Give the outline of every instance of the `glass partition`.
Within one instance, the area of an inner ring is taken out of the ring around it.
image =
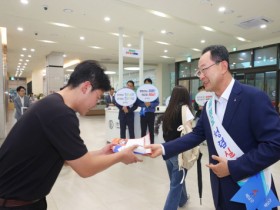
[[[249,50],[251,51],[247,51],[232,53],[229,55],[230,69],[238,69],[251,68],[251,52],[253,51]]]
[[[186,61],[182,62],[179,64],[179,78],[181,78],[190,77],[191,75],[191,63],[189,63]]]
[[[254,67],[264,66],[275,65],[277,64],[277,46],[274,46],[265,48],[257,49],[256,48],[254,55]]]

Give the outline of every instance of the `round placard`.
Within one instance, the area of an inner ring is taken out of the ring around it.
[[[197,93],[195,97],[195,100],[199,106],[204,106],[204,105],[207,101],[213,97],[213,92],[201,91]]]
[[[146,102],[151,102],[157,99],[159,95],[158,90],[154,85],[149,84],[145,84],[141,86],[137,89],[137,96],[141,101]]]
[[[128,88],[124,88],[120,89],[116,92],[114,96],[115,98],[115,100],[119,105],[124,106],[129,106],[134,104],[137,98],[136,93],[132,90]]]

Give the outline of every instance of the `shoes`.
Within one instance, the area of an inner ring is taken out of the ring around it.
[[[188,202],[190,198],[190,194],[187,194],[187,201],[182,205],[179,204],[180,209],[181,208],[185,207]]]

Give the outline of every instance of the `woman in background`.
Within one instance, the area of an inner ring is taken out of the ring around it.
[[[184,105],[187,105],[187,109],[186,116],[187,123],[191,128],[191,123],[194,118],[190,110],[191,104],[190,100],[190,96],[188,90],[183,86],[178,85],[174,87],[171,96],[168,106],[164,114],[163,119],[163,137],[166,142],[173,140],[180,137],[180,131],[176,131],[178,127],[183,124],[182,121],[181,107]],[[187,169],[179,170],[178,161],[178,154],[166,160],[167,168],[170,180],[170,189],[165,203],[164,210],[177,210],[178,207],[182,207],[187,203],[188,197],[185,184],[185,177],[187,173]]]

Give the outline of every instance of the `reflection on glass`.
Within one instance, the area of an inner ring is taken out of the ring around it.
[[[236,69],[251,68],[251,51],[242,51],[244,52],[239,52],[233,53],[229,55],[230,69]]]
[[[263,66],[276,65],[277,63],[277,48],[276,46],[272,46],[272,47],[263,48],[261,49],[257,49],[255,50],[254,59],[254,66],[256,67]]]

